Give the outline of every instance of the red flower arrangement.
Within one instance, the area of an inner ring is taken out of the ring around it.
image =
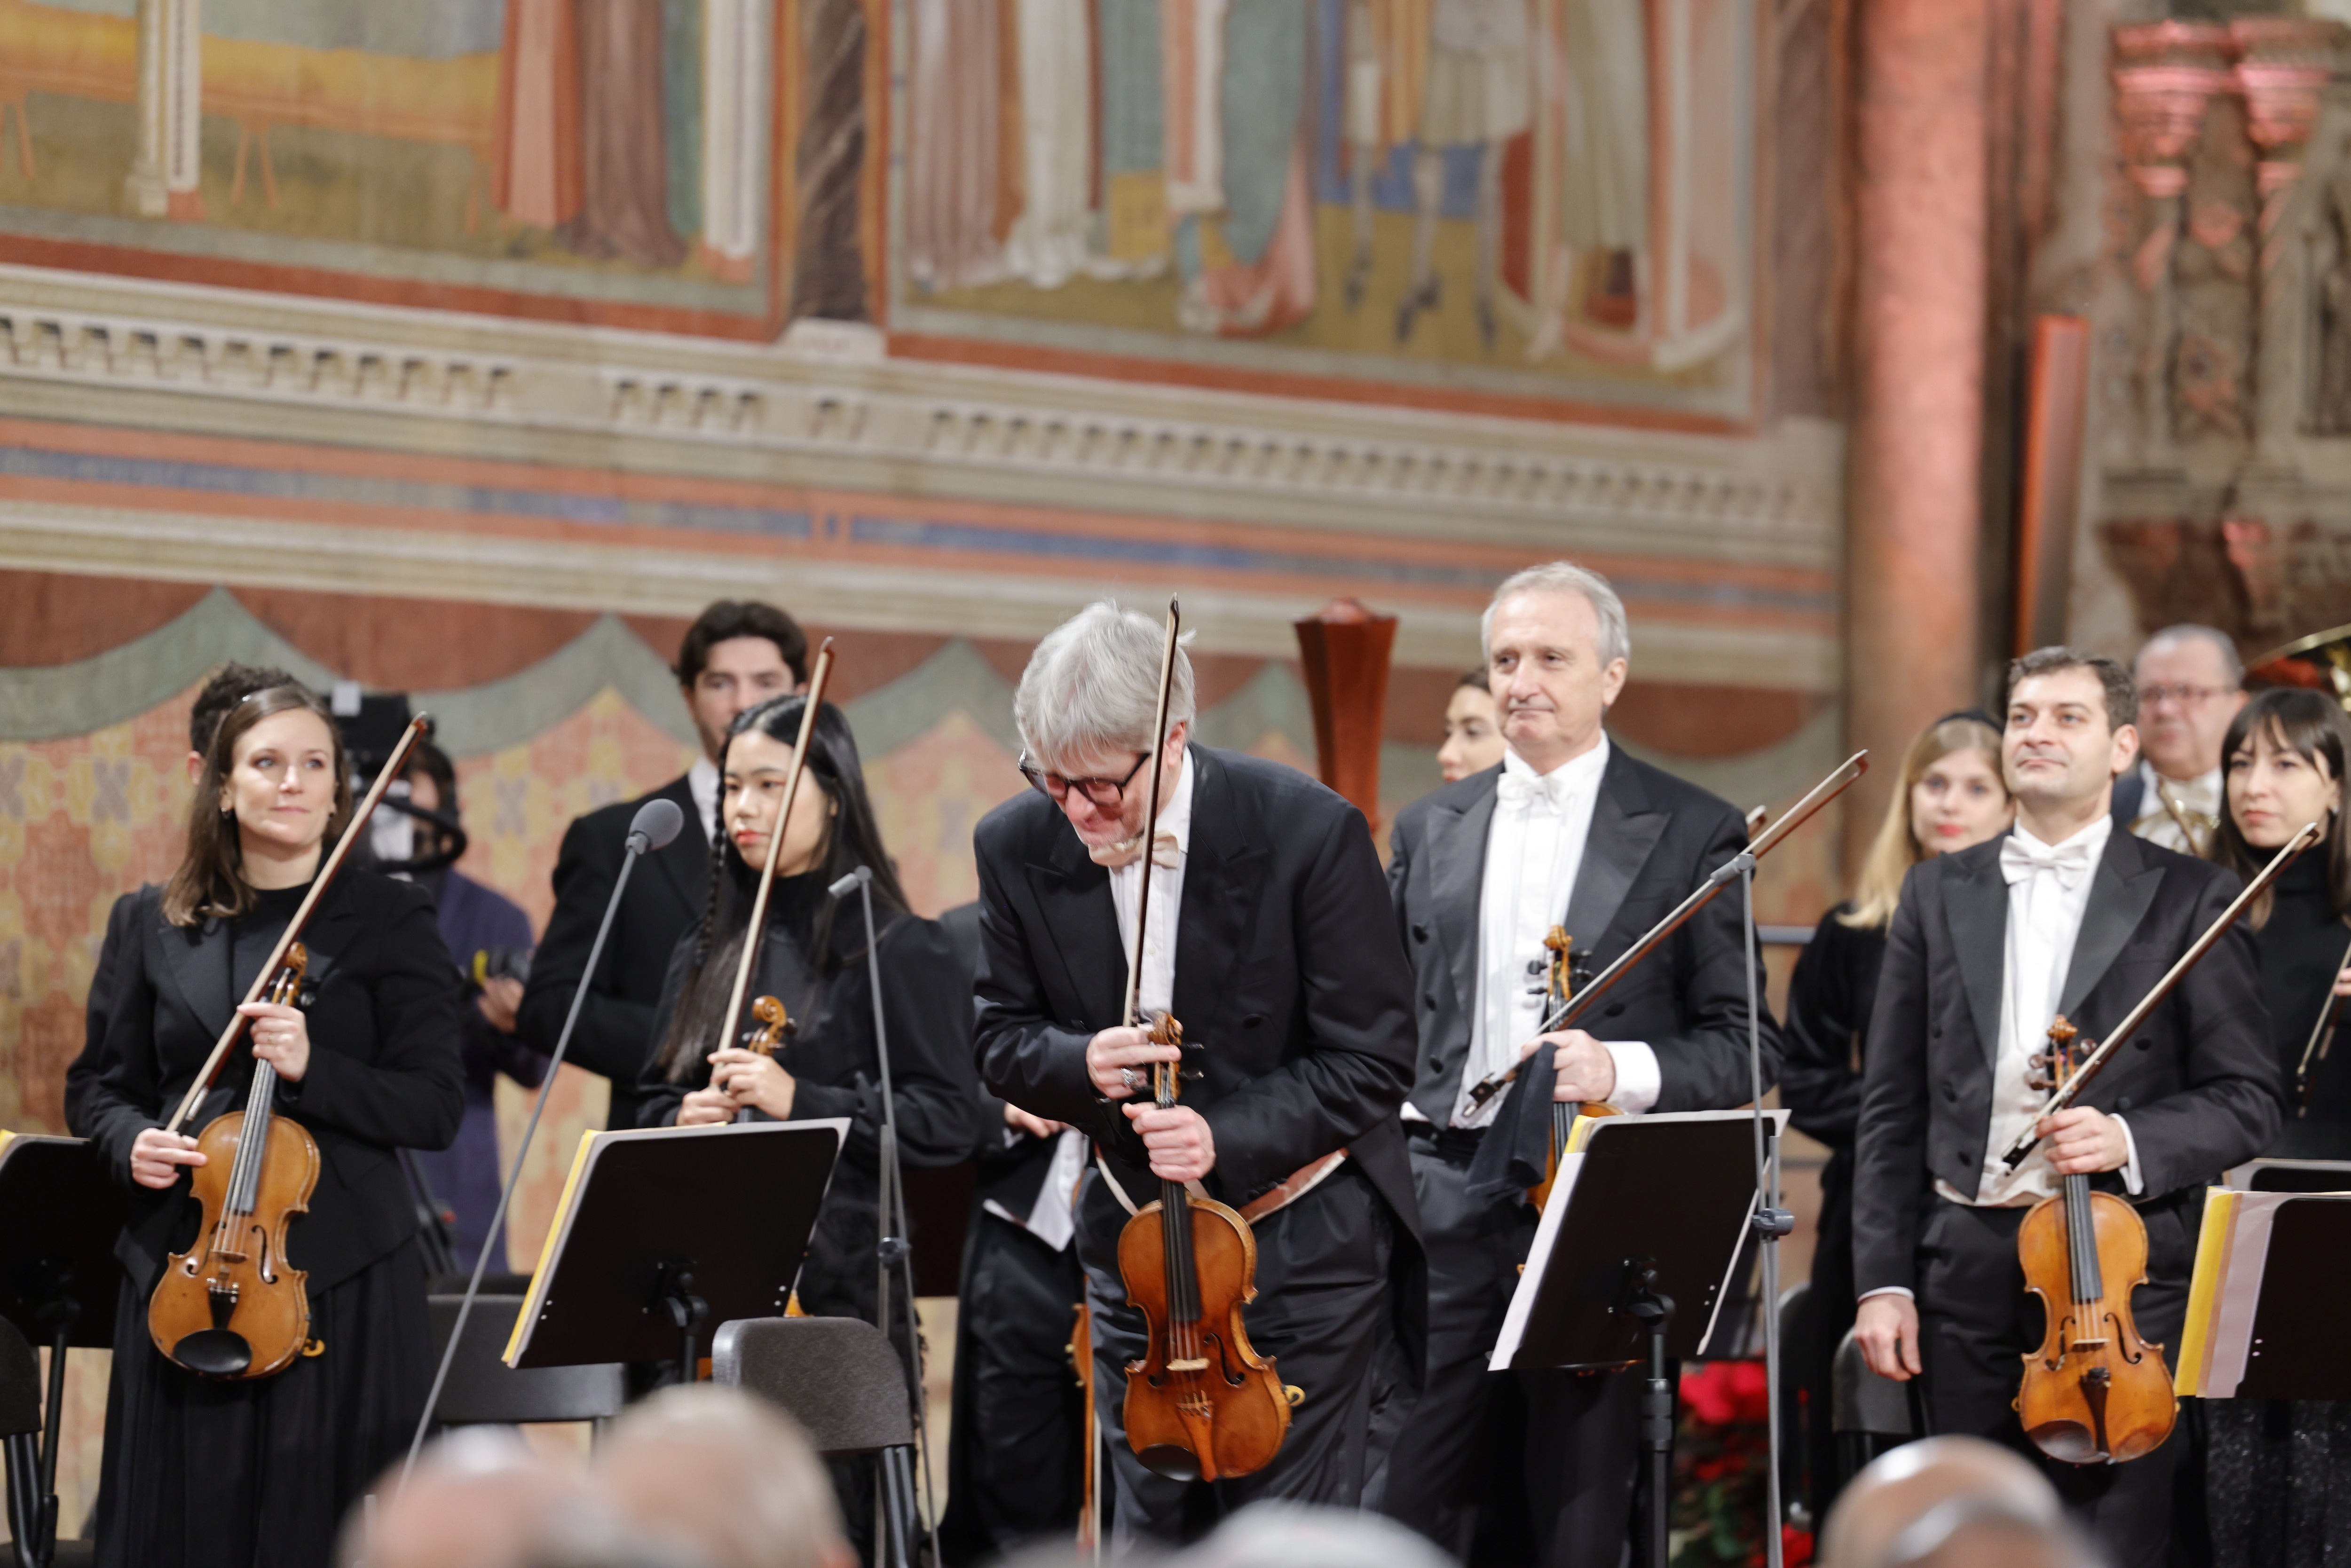
[[[1760,1526],[1766,1511],[1769,1458],[1769,1386],[1764,1364],[1754,1360],[1687,1364],[1679,1385],[1680,1412],[1675,1452],[1675,1495],[1672,1507],[1672,1568],[1720,1568],[1724,1563],[1760,1568],[1766,1557]],[[1782,1545],[1785,1568],[1800,1568],[1813,1560],[1812,1534],[1782,1524]]]

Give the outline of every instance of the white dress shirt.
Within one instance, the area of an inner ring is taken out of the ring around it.
[[[1194,764],[1187,749],[1174,791],[1163,802],[1151,838],[1164,832],[1176,840],[1176,866],[1157,866],[1148,851],[1128,865],[1111,869],[1108,873],[1123,954],[1134,953],[1137,905],[1146,868],[1153,876],[1139,1004],[1142,1015],[1171,1009],[1176,942],[1194,788]],[[1029,1217],[1016,1217],[992,1200],[985,1206],[989,1212],[1024,1227],[1059,1250],[1066,1246],[1073,1230],[1072,1197],[1085,1158],[1085,1138],[1073,1129],[1060,1134],[1053,1163]],[[1008,1140],[1019,1134],[1008,1127]]]
[[[2128,827],[2134,836],[2190,856],[2201,856],[2201,844],[2190,844],[2158,792],[2159,785],[2209,842],[2209,824],[2217,821],[2222,800],[2222,771],[2219,767],[2194,779],[2184,782],[2159,778],[2150,762],[2142,758],[2137,768],[2144,789],[2137,815]]]
[[[704,834],[705,844],[716,837],[722,783],[719,768],[705,756],[698,756],[689,768],[687,776],[689,789],[696,809],[696,821]]]
[[[2103,814],[2057,845],[2046,845],[2020,823],[2003,844],[2001,870],[2008,882],[2008,911],[2003,941],[2003,977],[1991,1105],[1982,1170],[1972,1198],[1938,1177],[1934,1189],[1947,1200],[1976,1207],[2025,1207],[2058,1193],[2061,1185],[2043,1142],[2012,1172],[2001,1157],[2018,1136],[2032,1125],[2048,1095],[2029,1086],[2030,1056],[2048,1050],[2047,1030],[2053,1021],[2098,867],[2114,829],[2111,815]],[[2123,1174],[2127,1191],[2135,1195],[2143,1189],[2142,1174],[2128,1126],[2120,1117],[2127,1156]],[[1903,1287],[1887,1287],[1867,1294],[1912,1293]]]
[[[1593,748],[1541,775],[1513,751],[1506,751],[1486,846],[1479,922],[1479,982],[1472,1017],[1472,1036],[1451,1124],[1460,1128],[1489,1124],[1503,1103],[1499,1096],[1480,1108],[1470,1103],[1468,1088],[1519,1061],[1520,1046],[1538,1037],[1545,1007],[1544,977],[1549,956],[1542,939],[1566,917],[1611,747],[1604,733]],[[1632,1114],[1655,1104],[1660,1086],[1655,1055],[1645,1043],[1608,1043],[1618,1082],[1610,1101]],[[1408,1119],[1420,1119],[1409,1102],[1402,1113]]]

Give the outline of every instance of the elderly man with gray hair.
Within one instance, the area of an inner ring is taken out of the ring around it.
[[[1410,1084],[1414,1042],[1406,967],[1365,818],[1335,793],[1290,768],[1193,744],[1194,682],[1188,656],[1177,649],[1167,737],[1153,735],[1164,639],[1158,623],[1106,601],[1092,605],[1039,643],[1014,704],[1031,790],[996,809],[976,829],[981,934],[975,1046],[981,1078],[1010,1104],[1081,1132],[1096,1151],[1076,1193],[1074,1228],[1092,1313],[1098,1409],[1110,1454],[1117,1543],[1174,1543],[1242,1504],[1263,1497],[1354,1506],[1361,1495],[1374,1366],[1397,1365],[1416,1387],[1424,1290],[1412,1191],[1396,1112]],[[1124,1295],[1115,1249],[1128,1217],[1169,1181],[1187,1183],[1249,1217],[1255,1229],[1257,1297],[1245,1312],[1249,1338],[1303,1395],[1276,1458],[1255,1474],[1206,1484],[1144,1465],[1123,1437],[1124,1366],[1144,1353],[1145,1323]],[[1153,1046],[1144,1030],[1120,1026],[1144,876],[1152,878],[1140,980],[1144,1011],[1169,1010],[1183,1027],[1185,1048]],[[1150,1064],[1181,1058],[1186,1070],[1181,1105],[1159,1110],[1148,1093]],[[1162,787],[1157,821],[1144,821],[1155,760]]]
[[[2242,662],[2232,639],[2215,627],[2182,622],[2158,631],[2140,648],[2132,671],[2137,686],[2141,754],[2137,765],[2116,779],[2112,812],[2117,826],[2139,838],[2183,853],[2201,856],[2209,847],[2222,808],[2222,745],[2232,720],[2247,701]]]
[[[1414,1089],[1402,1112],[1431,1270],[1426,1393],[1383,1423],[1377,1447],[1391,1444],[1380,1506],[1465,1561],[1497,1553],[1562,1564],[1617,1563],[1633,1518],[1638,1380],[1634,1374],[1488,1373],[1486,1364],[1535,1230],[1535,1211],[1515,1190],[1497,1197],[1470,1182],[1471,1161],[1505,1101],[1476,1102],[1468,1091],[1549,1042],[1556,1049],[1554,1083],[1520,1079],[1509,1092],[1608,1103],[1627,1114],[1733,1108],[1750,1099],[1749,995],[1740,900],[1716,899],[1619,982],[1583,1027],[1540,1036],[1548,932],[1563,925],[1576,969],[1596,974],[1746,843],[1743,815],[1728,803],[1612,747],[1604,720],[1625,683],[1630,650],[1624,606],[1603,576],[1559,560],[1521,570],[1499,585],[1482,622],[1483,650],[1507,747],[1502,762],[1437,790],[1398,814],[1389,872],[1395,923],[1413,966],[1419,1042]],[[1778,1075],[1778,1033],[1762,1020],[1763,1082]]]

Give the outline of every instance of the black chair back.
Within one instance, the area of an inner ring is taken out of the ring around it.
[[[437,1426],[601,1420],[618,1414],[624,1400],[623,1370],[620,1364],[522,1369],[508,1368],[501,1359],[525,1298],[518,1295],[477,1296],[433,1417]],[[461,1295],[433,1295],[427,1300],[436,1360],[444,1352],[455,1326]]]
[[[816,1450],[826,1455],[861,1454],[912,1445],[914,1436],[904,1371],[898,1351],[875,1325],[855,1318],[782,1317],[731,1321],[720,1326],[712,1343],[712,1381],[753,1391],[777,1403],[807,1431]]]

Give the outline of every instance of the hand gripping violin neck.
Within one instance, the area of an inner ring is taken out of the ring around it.
[[[2041,1298],[2046,1322],[2043,1344],[2026,1357],[2016,1408],[2030,1441],[2053,1458],[2077,1465],[2127,1462],[2156,1450],[2174,1428],[2178,1404],[2161,1346],[2141,1340],[2129,1309],[2131,1291],[2145,1280],[2148,1241],[2143,1221],[2128,1203],[2110,1194],[2093,1191],[2086,1173],[2064,1175],[2062,1195],[2043,1199],[2028,1211],[2017,1235],[2027,1292]],[[2036,1090],[2058,1090],[2077,1071],[2076,1029],[2061,1015],[2048,1032],[2049,1052],[2033,1057]]]
[[[310,1343],[306,1273],[285,1263],[286,1237],[292,1219],[305,1212],[319,1172],[319,1150],[307,1128],[272,1113],[277,1075],[268,1061],[256,1060],[246,1107],[208,1123],[197,1143],[207,1162],[192,1172],[192,1194],[203,1207],[197,1241],[187,1252],[171,1255],[150,1302],[150,1333],[163,1354],[193,1373],[225,1380],[258,1379],[283,1371]],[[296,942],[265,994],[273,1004],[294,1005],[307,971],[307,952]]]
[[[1138,1210],[1122,1232],[1116,1251],[1128,1300],[1146,1319],[1145,1354],[1125,1366],[1128,1386],[1123,1408],[1129,1445],[1146,1468],[1171,1479],[1212,1480],[1250,1474],[1272,1461],[1289,1430],[1290,1398],[1270,1363],[1256,1354],[1247,1336],[1242,1308],[1254,1298],[1255,1244],[1249,1221],[1226,1205],[1192,1194],[1181,1181],[1163,1180],[1161,1199]],[[1157,819],[1179,612],[1170,601],[1144,831],[1146,840]],[[1128,1026],[1139,1020],[1142,961],[1154,870],[1146,855],[1142,871],[1124,1013]],[[1177,1104],[1181,1061],[1153,1063],[1155,1104],[1164,1111]],[[1182,1025],[1164,1010],[1149,1019],[1153,1042],[1182,1049]]]

